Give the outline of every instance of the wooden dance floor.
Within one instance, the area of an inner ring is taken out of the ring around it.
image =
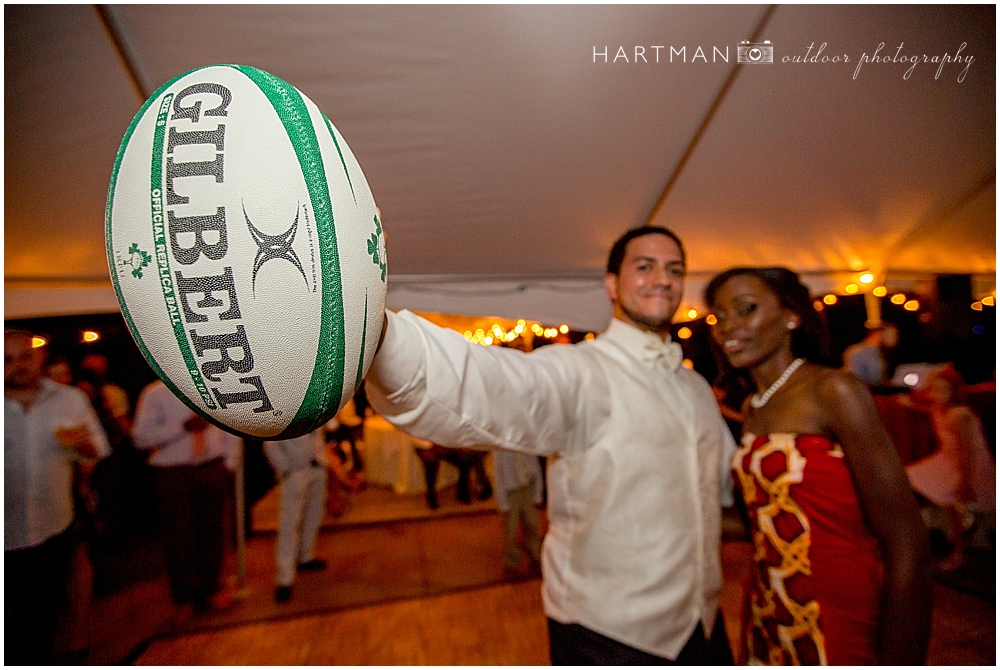
[[[171,627],[165,580],[145,583],[100,604],[95,613],[100,620],[89,662],[112,665],[126,659],[140,665],[542,665],[548,664],[548,642],[538,580],[510,581],[503,576],[499,519],[491,500],[467,507],[456,505],[451,491],[444,492],[441,511],[427,513],[421,496],[407,496],[408,502],[384,492],[367,491],[348,517],[361,523],[330,524],[320,536],[319,551],[331,564],[325,572],[300,574],[292,602],[280,605],[273,602],[273,534],[262,533],[249,541],[247,585],[233,610],[219,615],[197,617],[182,627]],[[995,604],[990,598],[978,598],[939,584],[935,590],[935,611],[929,663],[936,665],[995,665]],[[722,554],[725,577],[721,602],[730,639],[736,640],[740,603],[740,587],[751,549],[746,542],[724,542]],[[384,508],[385,514],[401,514],[402,520],[376,522],[380,505],[408,506],[407,510]],[[266,500],[260,525],[268,527]]]
[[[397,566],[419,560],[401,573],[414,572],[431,581],[453,579],[457,589],[437,595],[398,598],[391,574],[367,576],[376,586],[381,583],[388,600],[369,604],[310,614],[302,613],[282,618],[157,637],[133,660],[143,665],[548,665],[548,640],[540,593],[541,580],[505,582],[499,574],[499,525],[491,514],[481,509],[470,515],[407,522],[420,528],[401,530],[399,525],[325,531],[321,542],[330,552],[332,536],[363,532],[367,555]],[[995,665],[995,604],[938,584],[935,589],[934,623],[928,663],[934,665]],[[741,586],[751,547],[744,542],[725,542],[722,551],[725,579],[721,603],[731,641],[737,639]],[[330,572],[300,576],[295,599],[311,600],[298,591],[358,589],[358,575],[340,575]],[[486,585],[472,586],[478,578]],[[492,534],[495,543],[483,539]]]

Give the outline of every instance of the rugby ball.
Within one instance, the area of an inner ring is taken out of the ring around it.
[[[247,438],[286,439],[305,434],[322,425],[354,395],[374,357],[383,321],[387,272],[384,237],[379,214],[362,170],[339,132],[313,102],[286,81],[258,69],[239,65],[214,65],[193,70],[166,83],[145,102],[127,130],[114,163],[106,208],[106,245],[110,273],[122,313],[137,344],[154,371],[183,402],[212,423]]]

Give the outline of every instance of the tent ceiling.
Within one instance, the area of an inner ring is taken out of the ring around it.
[[[88,5],[7,6],[5,17],[5,314],[59,312],[57,289],[105,279],[103,212],[111,166],[124,131],[145,96],[169,78],[194,67],[223,61],[257,66],[288,80],[316,102],[339,128],[364,169],[385,221],[389,249],[391,306],[563,321],[598,329],[608,312],[599,281],[609,245],[625,229],[645,222],[736,62],[736,45],[753,33],[766,9],[761,6],[497,6],[129,5],[104,8],[120,39],[120,52],[97,9]],[[774,44],[775,64],[742,67],[652,221],[675,229],[686,242],[694,278],[688,298],[696,304],[698,279],[734,264],[782,264],[806,273],[818,291],[833,288],[849,273],[866,268],[891,273],[995,273],[995,6],[800,6],[778,6],[760,34]],[[965,64],[918,63],[910,77],[900,62],[855,65],[884,41],[881,55],[938,56],[957,53],[975,58],[959,82]],[[825,56],[849,55],[851,63],[785,63],[826,42]],[[635,47],[644,46],[647,62],[635,61]]]

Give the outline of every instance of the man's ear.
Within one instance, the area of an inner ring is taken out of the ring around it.
[[[607,273],[604,280],[604,285],[608,296],[612,303],[616,303],[617,297],[618,275]]]

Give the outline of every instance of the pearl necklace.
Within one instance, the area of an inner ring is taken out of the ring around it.
[[[776,381],[762,394],[755,394],[751,397],[750,402],[751,406],[756,409],[762,408],[768,401],[773,394],[783,386],[791,375],[805,362],[805,358],[797,358],[790,364]]]

